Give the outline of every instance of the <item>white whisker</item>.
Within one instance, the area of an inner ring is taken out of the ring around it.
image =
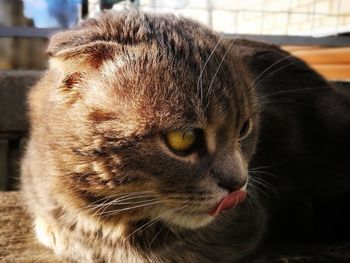
[[[98,212],[105,207],[108,206],[131,200],[144,199],[136,202],[145,201],[158,196],[153,193],[154,192],[148,191],[139,191],[141,192],[127,193],[120,193],[113,195],[101,198],[90,204],[82,208],[78,211],[78,214],[89,211],[99,209],[94,213]],[[120,197],[115,199],[112,199],[116,197]],[[153,194],[148,194],[148,193],[152,193]],[[99,202],[104,201],[101,203]]]
[[[278,60],[269,66],[264,70],[249,84],[247,89],[248,89],[255,85],[255,83],[258,79],[262,77],[264,73],[265,73],[269,70],[274,66],[291,57],[293,56],[291,55],[287,55],[289,56],[286,56]]]
[[[300,92],[304,91],[315,90],[322,90],[325,88],[321,88],[317,87],[319,88],[306,88],[300,89],[286,90],[278,91],[268,94],[267,94],[257,97],[257,99],[261,99],[273,96],[275,95],[284,94],[292,93],[300,91]]]
[[[280,165],[286,161],[282,161],[277,163],[276,164],[264,166],[256,167],[249,168],[249,171],[253,171],[254,173],[254,171],[263,169],[276,167]]]
[[[138,228],[126,237],[125,239],[128,239],[134,234],[140,230],[144,228],[145,229],[146,229],[151,226],[155,223],[160,220],[162,216],[167,215],[167,214],[175,212],[186,207],[188,205],[183,205],[185,206],[178,207],[164,213],[142,225],[142,226]]]
[[[250,176],[252,183],[251,185],[254,185],[254,183],[258,185],[255,185],[256,189],[257,190],[262,188],[258,186],[261,186],[267,190],[272,193],[276,196],[278,196],[278,194],[274,188],[270,183],[266,181],[261,178],[253,176]],[[250,172],[252,173],[259,174],[256,172]]]
[[[209,55],[204,64],[203,68],[202,68],[197,81],[197,95],[200,87],[200,97],[201,103],[203,100],[203,87],[199,85],[202,85],[202,77],[205,69],[211,58],[215,52],[217,48],[223,39],[224,38],[223,35],[222,35],[215,46],[214,47],[212,51]]]
[[[120,212],[129,210],[142,207],[148,206],[161,203],[163,202],[159,200],[154,200],[156,201],[152,201],[148,203],[145,203],[143,204],[130,207],[124,208],[113,210],[103,213],[103,215],[113,214],[114,215]]]
[[[228,53],[231,49],[236,40],[237,39],[233,39],[230,44],[223,56],[219,64],[209,85],[206,96],[206,101],[209,98],[211,90],[212,87],[216,77],[226,57]],[[208,107],[208,103],[207,101],[207,105]]]

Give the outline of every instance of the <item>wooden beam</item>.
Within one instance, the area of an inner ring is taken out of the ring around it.
[[[281,46],[281,48],[289,52],[301,51],[310,50],[318,49],[321,47],[319,46],[297,46],[283,45],[285,46]]]
[[[304,60],[310,64],[350,64],[350,49],[349,47],[343,48],[321,48],[302,50],[297,50],[290,52],[294,55]]]
[[[313,68],[328,79],[333,80],[350,80],[350,64],[348,65],[343,65],[323,64],[312,64],[311,67]]]

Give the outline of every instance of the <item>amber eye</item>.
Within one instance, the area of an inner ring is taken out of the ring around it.
[[[196,135],[195,131],[191,130],[189,131],[182,132],[178,131],[170,131],[166,133],[166,140],[169,147],[177,152],[181,152],[183,153],[189,150],[194,144],[196,140]]]
[[[252,123],[251,119],[248,119],[248,120],[244,122],[240,130],[240,140],[244,140],[249,134],[251,131],[252,127]]]

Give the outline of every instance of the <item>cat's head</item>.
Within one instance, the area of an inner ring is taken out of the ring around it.
[[[223,39],[208,29],[189,20],[170,16],[146,15],[135,11],[106,13],[95,19],[88,20],[76,28],[53,37],[49,47],[51,71],[60,83],[51,89],[49,96],[50,106],[46,113],[51,117],[48,126],[51,132],[53,155],[60,173],[55,180],[58,195],[64,195],[66,202],[83,209],[87,214],[105,220],[136,220],[148,218],[157,218],[176,225],[193,228],[208,224],[214,218],[207,213],[231,192],[244,191],[248,180],[248,163],[254,153],[258,128],[258,109],[254,99],[255,93],[248,75],[242,64],[231,52],[234,42]]]

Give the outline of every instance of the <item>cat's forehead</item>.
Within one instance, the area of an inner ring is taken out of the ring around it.
[[[235,77],[241,74],[233,71],[235,62],[230,51],[232,47],[231,42],[225,40],[208,29],[190,20],[168,16],[154,16],[135,12],[129,13],[115,13],[111,12],[85,22],[77,29],[58,34],[52,40],[48,52],[54,56],[64,53],[64,59],[76,61],[80,61],[82,56],[86,56],[82,63],[90,64],[86,77],[87,87],[84,99],[89,108],[103,114],[93,114],[93,116],[115,116],[128,127],[147,130],[151,127],[166,128],[190,125],[195,126],[202,126],[214,119],[224,119],[238,109],[237,97],[244,99],[245,94],[242,90],[242,85],[235,81]],[[74,50],[70,52],[63,53],[65,50]]]
[[[128,122],[130,129],[134,128],[140,130],[140,124],[144,124],[145,130],[153,128],[162,130],[166,129],[201,128],[216,123],[223,123],[228,117],[232,118],[234,107],[234,89],[235,84],[227,69],[227,65],[222,66],[221,70],[215,70],[214,65],[219,66],[219,62],[215,61],[205,69],[201,68],[199,63],[189,57],[175,60],[173,54],[164,54],[157,46],[145,46],[128,50],[125,54],[116,56],[111,59],[104,61],[99,70],[100,77],[91,79],[86,98],[87,103],[97,109],[121,117],[124,122]]]
[[[217,35],[209,29],[191,20],[168,14],[162,15],[145,14],[134,10],[119,12],[112,11],[103,13],[94,18],[88,19],[71,30],[55,34],[52,38],[48,50],[49,54],[54,55],[65,49],[84,45],[98,41],[105,41],[111,43],[116,43],[126,46],[136,46],[142,44],[150,44],[155,43],[165,52],[176,52],[180,55],[185,55],[190,53],[197,46],[204,47],[214,41],[214,47],[219,39]]]

